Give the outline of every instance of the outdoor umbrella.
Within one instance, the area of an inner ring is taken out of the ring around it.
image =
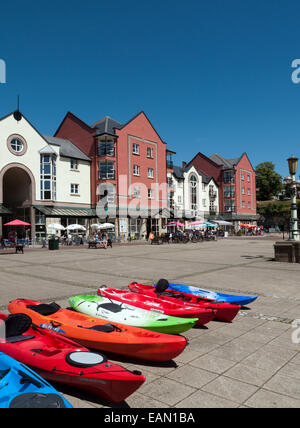
[[[190,226],[196,226],[201,225],[206,223],[203,221],[195,221],[191,223],[190,222]]]
[[[178,221],[177,222],[173,221],[175,222],[172,222],[166,225],[169,226],[184,227],[184,224],[183,224]]]
[[[66,227],[68,228],[65,229],[72,230],[84,230],[85,232],[86,228],[84,226],[77,224],[73,224]]]
[[[104,223],[97,226],[99,227],[97,228],[102,229],[108,229],[116,227],[113,225],[115,224],[109,223]]]
[[[49,229],[61,230],[65,230],[65,228],[60,224],[52,223],[54,224],[50,224],[46,227]]]
[[[217,224],[209,223],[211,222],[206,222],[205,225],[207,227],[217,227]]]
[[[221,220],[213,220],[213,222],[218,224],[219,225],[226,225],[231,226],[234,224],[232,223],[227,221]]]
[[[28,223],[17,219],[15,220],[14,220],[3,225],[6,226],[30,226],[30,223]]]

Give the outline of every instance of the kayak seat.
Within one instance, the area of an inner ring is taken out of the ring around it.
[[[28,305],[27,304],[27,308],[36,312],[40,314],[41,315],[48,316],[53,314],[59,311],[61,308],[59,305],[54,302],[50,304]]]
[[[165,279],[160,279],[157,284],[156,287],[155,293],[160,294],[166,291],[169,287],[169,282]]]
[[[119,328],[109,323],[108,323],[104,325],[96,325],[92,327],[87,328],[87,327],[79,326],[77,327],[82,328],[86,328],[90,330],[92,330],[100,332],[110,333],[115,331],[116,330],[122,331]]]
[[[112,303],[102,303],[104,304],[100,304],[97,306],[97,310],[99,310],[101,308],[109,311],[114,313],[118,313],[122,311],[124,308],[120,307],[123,305]]]
[[[23,335],[31,326],[32,322],[31,318],[25,314],[20,314],[12,314],[8,316],[5,320],[5,328],[6,342],[14,343],[34,338],[34,336],[30,335]]]

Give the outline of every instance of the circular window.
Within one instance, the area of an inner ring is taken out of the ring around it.
[[[22,141],[16,138],[14,138],[10,143],[11,149],[16,152],[18,153],[22,152],[22,151],[24,147],[24,145]]]
[[[12,135],[8,138],[7,142],[7,146],[9,151],[13,154],[17,156],[20,156],[26,153],[27,149],[27,144],[24,138],[19,135]]]

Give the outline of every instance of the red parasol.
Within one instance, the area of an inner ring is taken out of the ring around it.
[[[4,224],[4,226],[30,226],[30,223],[28,223],[17,219],[15,220],[14,220],[8,223]]]

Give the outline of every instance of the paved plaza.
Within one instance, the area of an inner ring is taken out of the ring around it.
[[[148,244],[115,246],[111,249],[64,248],[57,251],[42,249],[25,250],[24,254],[0,254],[0,311],[7,313],[8,302],[19,297],[49,302],[55,301],[63,307],[68,307],[68,297],[78,294],[95,294],[99,286],[104,285],[124,289],[132,281],[151,284],[161,278],[165,278],[174,283],[183,283],[235,294],[258,295],[258,300],[242,311],[232,323],[210,322],[206,327],[189,330],[185,335],[189,340],[189,344],[182,354],[170,363],[154,364],[114,357],[110,359],[128,368],[140,370],[147,377],[144,385],[120,405],[112,405],[92,395],[65,387],[57,387],[76,408],[98,407],[149,408],[255,407],[300,407],[300,344],[294,343],[300,334],[292,325],[293,320],[300,319],[300,264],[275,263],[273,245],[275,240],[264,238],[226,238],[215,242],[152,246]]]

